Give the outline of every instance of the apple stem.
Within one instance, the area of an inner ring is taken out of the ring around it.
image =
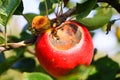
[[[55,37],[57,41],[58,40],[60,39],[58,35],[57,36],[57,32],[58,28],[56,23],[53,24],[53,28],[52,33],[54,39]]]

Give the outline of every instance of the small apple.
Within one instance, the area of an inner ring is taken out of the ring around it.
[[[47,30],[39,36],[37,40],[35,49],[36,51],[36,56],[38,59],[41,65],[48,73],[57,78],[58,77],[62,76],[66,74],[71,70],[78,66],[79,65],[86,65],[86,66],[90,65],[90,64],[92,60],[94,48],[93,49],[93,44],[92,39],[89,32],[88,31],[84,26],[77,22],[73,21],[65,21],[55,29],[52,28]]]

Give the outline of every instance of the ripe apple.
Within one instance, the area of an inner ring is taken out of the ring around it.
[[[92,39],[89,32],[88,31],[84,26],[77,22],[73,21],[65,21],[55,29],[52,29],[52,28],[46,31],[39,36],[36,43],[36,49],[35,47],[36,53],[36,55],[42,67],[50,74],[55,77],[59,77],[64,75],[68,73],[68,72],[74,68],[79,65],[86,65],[86,66],[90,65],[90,64],[92,60],[94,48],[93,49],[93,44]]]

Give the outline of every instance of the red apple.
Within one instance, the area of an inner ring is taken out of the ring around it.
[[[64,75],[68,73],[68,72],[76,67],[76,66],[81,65],[86,65],[86,66],[90,65],[90,64],[92,60],[94,48],[93,49],[93,44],[92,39],[89,32],[88,31],[84,26],[79,23],[78,23],[74,21],[66,21],[59,26],[58,25],[58,29],[50,29],[46,31],[40,36],[39,35],[38,39],[36,43],[36,49],[35,47],[36,52],[36,55],[42,67],[50,74],[55,77],[59,77]]]

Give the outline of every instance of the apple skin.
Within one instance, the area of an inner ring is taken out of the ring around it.
[[[66,21],[62,24],[73,24],[80,28],[82,35],[82,37],[78,44],[77,44],[71,48],[69,49],[63,50],[56,48],[51,44],[50,39],[51,31],[53,30],[48,30],[38,37],[36,44],[35,50],[36,52],[36,56],[38,59],[38,60],[43,68],[50,74],[54,77],[59,78],[57,77],[63,76],[76,67],[80,65],[86,65],[86,66],[90,65],[91,61],[92,61],[93,53],[94,49],[92,39],[88,30],[82,25],[81,24],[74,21]]]

